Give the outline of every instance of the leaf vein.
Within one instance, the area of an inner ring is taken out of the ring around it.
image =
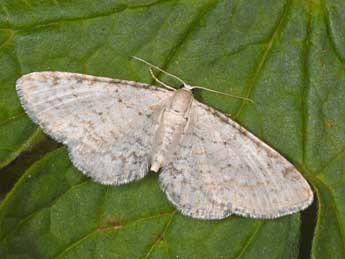
[[[159,242],[161,237],[166,238],[164,237],[170,226],[173,219],[176,214],[176,210],[174,210],[171,215],[170,219],[169,220],[165,226],[163,230],[159,235],[152,245],[150,247],[147,253],[146,254],[145,259],[149,258],[154,248]],[[167,252],[170,257],[168,246],[167,248]],[[166,239],[165,241],[167,242]]]
[[[271,53],[272,48],[276,38],[278,38],[279,35],[282,31],[284,22],[288,15],[291,4],[291,0],[288,0],[286,4],[282,15],[278,22],[276,27],[273,31],[271,35],[264,51],[263,52],[259,61],[255,67],[254,72],[254,74],[252,78],[249,82],[247,89],[247,93],[245,95],[246,98],[250,98],[259,77],[262,71],[270,53]],[[239,117],[241,113],[246,106],[247,105],[247,101],[241,101],[241,104],[237,112],[235,112],[233,117],[234,119]]]
[[[330,41],[331,44],[330,44],[335,54],[335,55],[340,62],[345,65],[345,58],[341,56],[341,55],[337,47],[337,45],[334,39],[334,34],[332,30],[331,25],[328,8],[327,7],[325,1],[326,0],[321,0],[321,4],[324,15],[324,20],[326,27],[326,32]]]
[[[324,188],[327,189],[328,192],[332,201],[332,207],[334,210],[336,221],[339,227],[338,229],[342,242],[341,242],[343,250],[343,254],[345,255],[345,235],[344,230],[345,228],[341,222],[340,215],[341,213],[336,205],[336,203],[334,195],[331,188],[319,178],[317,177],[313,177],[319,184],[323,185]],[[321,213],[318,213],[318,222],[320,222],[320,217]],[[319,224],[316,225],[319,226]],[[321,209],[321,206],[320,207]]]
[[[76,188],[89,182],[88,180],[84,180],[84,181],[72,186],[64,192],[60,194],[56,197],[47,205],[39,208],[33,211],[23,218],[19,220],[19,221],[14,228],[3,236],[2,240],[6,239],[7,236],[11,234],[16,232],[20,227],[22,225],[26,222],[28,221],[35,215],[41,211],[45,209],[49,209],[63,196],[70,191]]]
[[[301,112],[302,132],[301,136],[302,152],[302,163],[305,164],[307,147],[308,119],[309,121],[307,100],[311,87],[309,68],[308,64],[310,53],[310,40],[312,27],[311,20],[312,19],[311,12],[309,12],[308,17],[306,31],[306,35],[304,41],[304,57],[302,60],[303,83],[304,85],[301,90],[301,105],[302,107]]]
[[[112,231],[117,232],[122,228],[114,228],[110,230],[108,229],[104,229],[100,230],[98,225],[97,227],[90,232],[84,235],[77,240],[74,241],[70,244],[64,249],[55,256],[53,258],[57,258],[61,256],[65,253],[89,238],[93,235],[99,233]],[[135,224],[139,222],[149,220],[166,216],[170,216],[175,214],[175,210],[167,212],[163,213],[160,213],[137,219],[125,222],[122,226],[127,226]]]
[[[112,10],[91,15],[87,16],[74,17],[68,18],[60,18],[48,20],[48,21],[33,23],[29,25],[19,26],[11,26],[10,24],[6,27],[0,27],[0,29],[10,29],[20,31],[32,30],[36,28],[37,27],[47,26],[60,23],[71,22],[82,21],[94,19],[111,16],[122,12],[126,10],[133,9],[145,8],[159,4],[160,4],[161,0],[152,3],[133,6],[123,5],[116,8]],[[9,13],[7,12],[8,17],[10,17]]]
[[[264,224],[264,222],[263,221],[259,221],[257,224],[257,225],[253,232],[249,237],[243,246],[243,247],[236,257],[233,258],[237,259],[243,257],[244,253],[245,254],[249,247],[252,242],[253,244],[253,242],[257,236],[257,235]]]
[[[177,54],[183,45],[187,40],[189,35],[194,31],[197,26],[199,21],[206,15],[211,11],[210,8],[213,9],[217,6],[218,2],[219,1],[212,1],[211,3],[207,3],[206,5],[201,8],[199,12],[191,22],[179,39],[177,39],[177,44],[171,49],[166,58],[163,65],[161,67],[162,69],[167,70],[167,68],[174,56],[177,56]],[[157,76],[158,78],[161,73],[162,72],[157,72]]]

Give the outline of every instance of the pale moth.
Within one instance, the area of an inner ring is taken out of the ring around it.
[[[313,199],[313,193],[307,182],[294,166],[281,155],[231,119],[223,114],[194,99],[191,90],[195,88],[183,82],[183,88],[176,90],[159,81],[150,70],[151,74],[168,89],[142,83],[66,72],[35,72],[22,76],[16,83],[17,93],[24,108],[29,117],[42,128],[44,132],[68,146],[71,160],[78,169],[98,183],[110,185],[121,185],[144,177],[149,170],[156,172],[160,171],[159,180],[162,189],[173,204],[182,214],[201,219],[221,219],[233,214],[256,218],[275,218],[293,213],[304,209],[310,205]],[[163,71],[176,79],[181,80],[175,76]],[[150,67],[158,68],[149,63]]]

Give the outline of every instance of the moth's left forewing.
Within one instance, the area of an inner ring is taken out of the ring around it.
[[[156,120],[155,115],[159,112],[160,108],[171,95],[170,91],[146,84],[129,81],[72,73],[46,71],[48,72],[36,72],[25,75],[17,81],[17,92],[24,109],[30,118],[41,127],[43,131],[58,141],[67,145],[72,162],[78,169],[99,183],[116,185],[125,183],[141,178],[147,173],[152,146],[152,142]]]

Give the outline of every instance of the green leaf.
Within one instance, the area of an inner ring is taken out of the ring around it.
[[[179,256],[181,258],[226,258],[245,257],[250,258],[254,256],[273,258],[283,256],[289,258],[295,255],[298,238],[299,216],[287,217],[272,221],[263,221],[233,217],[226,220],[214,221],[195,220],[181,215],[175,211],[159,188],[157,174],[151,174],[143,180],[131,184],[115,187],[97,184],[86,178],[71,165],[66,150],[62,148],[52,153],[29,169],[4,201],[0,211],[0,258],[23,256],[34,258],[145,258],[163,258]]]
[[[166,1],[90,1],[36,1],[2,0],[0,6],[0,166],[6,165],[34,143],[40,131],[24,114],[16,97],[15,81],[21,75],[32,71],[53,70],[70,71],[137,81],[152,82],[145,66],[131,59],[132,55],[142,57],[180,77],[192,85],[200,85],[221,91],[249,97],[255,101],[255,105],[200,91],[197,95],[202,101],[227,113],[281,153],[296,165],[313,186],[317,195],[318,213],[311,254],[312,258],[345,258],[345,119],[345,4],[342,0],[304,1],[293,0],[279,1],[275,0],[227,1],[206,0]],[[296,258],[299,250],[299,214],[268,222],[234,217],[220,221],[196,221],[176,213],[158,187],[156,175],[152,175],[139,182],[119,187],[106,187],[88,181],[71,166],[65,151],[61,149],[41,160],[26,172],[2,204],[0,210],[0,257],[17,258],[47,258],[51,257],[90,258],[142,257],[161,258],[177,256],[181,258]]]

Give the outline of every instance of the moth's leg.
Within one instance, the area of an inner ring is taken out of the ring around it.
[[[166,105],[166,104],[163,105],[156,105],[155,109],[156,109],[153,116],[155,116],[154,118],[155,124],[153,138],[152,140],[153,144],[152,152],[151,157],[150,159],[151,163],[150,171],[157,172],[158,172],[160,168],[160,164],[158,163],[157,162],[156,155],[157,157],[157,152],[159,152],[159,148],[160,144],[156,141],[160,139],[159,133],[159,129],[161,124],[163,120],[163,116],[165,111]]]

